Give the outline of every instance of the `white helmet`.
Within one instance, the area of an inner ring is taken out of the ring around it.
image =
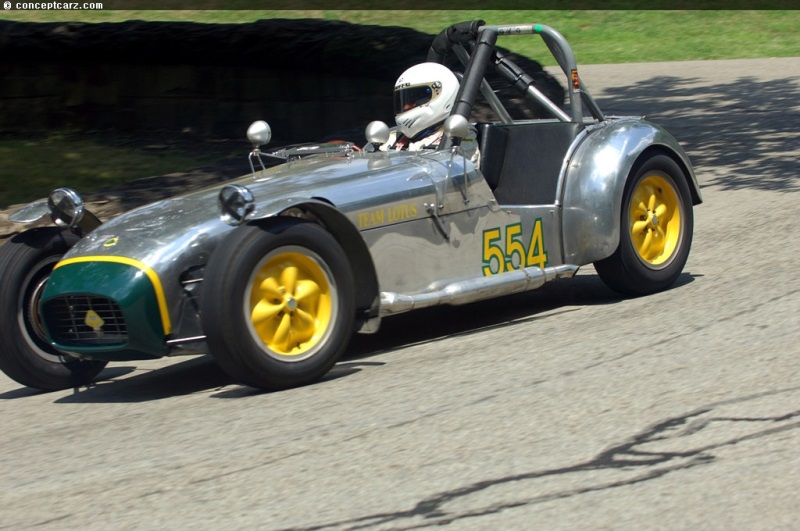
[[[396,116],[396,122],[405,136],[411,138],[426,129],[444,120],[452,109],[459,86],[456,76],[446,67],[438,63],[429,62],[416,65],[405,71],[397,80],[394,91],[394,109]]]

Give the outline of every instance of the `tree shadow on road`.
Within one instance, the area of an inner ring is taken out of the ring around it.
[[[742,459],[743,448],[756,448],[790,438],[800,429],[800,410],[792,409],[792,398],[799,392],[796,388],[770,389],[761,393],[741,396],[704,404],[691,410],[677,412],[619,440],[590,458],[545,468],[529,467],[521,461],[517,470],[506,475],[477,474],[474,478],[462,481],[455,479],[449,487],[417,498],[416,502],[403,508],[383,510],[334,521],[318,521],[309,526],[290,528],[296,530],[306,530],[372,528],[417,529],[437,526],[469,527],[469,522],[483,522],[476,518],[494,517],[506,511],[535,511],[536,506],[572,499],[595,503],[598,494],[660,480],[666,476],[683,474],[692,469],[707,469],[713,464],[722,462],[733,463]],[[783,395],[788,406],[769,399]]]
[[[690,155],[702,186],[719,188],[725,191],[747,189],[784,192],[800,191],[800,75],[765,81],[750,77],[743,77],[732,83],[722,83],[709,86],[697,78],[658,76],[630,86],[607,88],[598,102],[606,113],[613,115],[647,115],[648,120],[663,126],[678,139]]]

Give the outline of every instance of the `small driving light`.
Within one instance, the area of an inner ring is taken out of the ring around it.
[[[221,210],[221,219],[226,223],[233,226],[237,226],[244,222],[247,216],[254,211],[255,207],[254,197],[252,193],[248,188],[238,185],[227,185],[221,189],[218,197]]]
[[[82,219],[85,211],[84,207],[84,203],[80,196],[73,190],[68,188],[59,188],[52,191],[48,198],[48,206],[52,220],[57,226],[71,228],[76,226]]]
[[[271,129],[268,123],[262,120],[260,120],[251,124],[247,131],[247,138],[256,148],[266,144],[271,140]]]

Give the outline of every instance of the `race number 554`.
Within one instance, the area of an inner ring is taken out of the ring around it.
[[[483,233],[483,275],[488,276],[526,267],[535,266],[542,268],[547,265],[547,251],[545,250],[542,232],[542,218],[536,218],[529,242],[523,237],[522,224],[518,223],[486,230]]]

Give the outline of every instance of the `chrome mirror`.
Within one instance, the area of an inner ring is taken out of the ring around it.
[[[389,128],[387,124],[381,121],[372,121],[366,126],[365,135],[367,142],[379,145],[385,144],[389,140],[390,134]]]
[[[451,115],[444,121],[444,133],[447,137],[452,138],[462,139],[468,136],[469,132],[469,124],[466,118],[460,115]]]

